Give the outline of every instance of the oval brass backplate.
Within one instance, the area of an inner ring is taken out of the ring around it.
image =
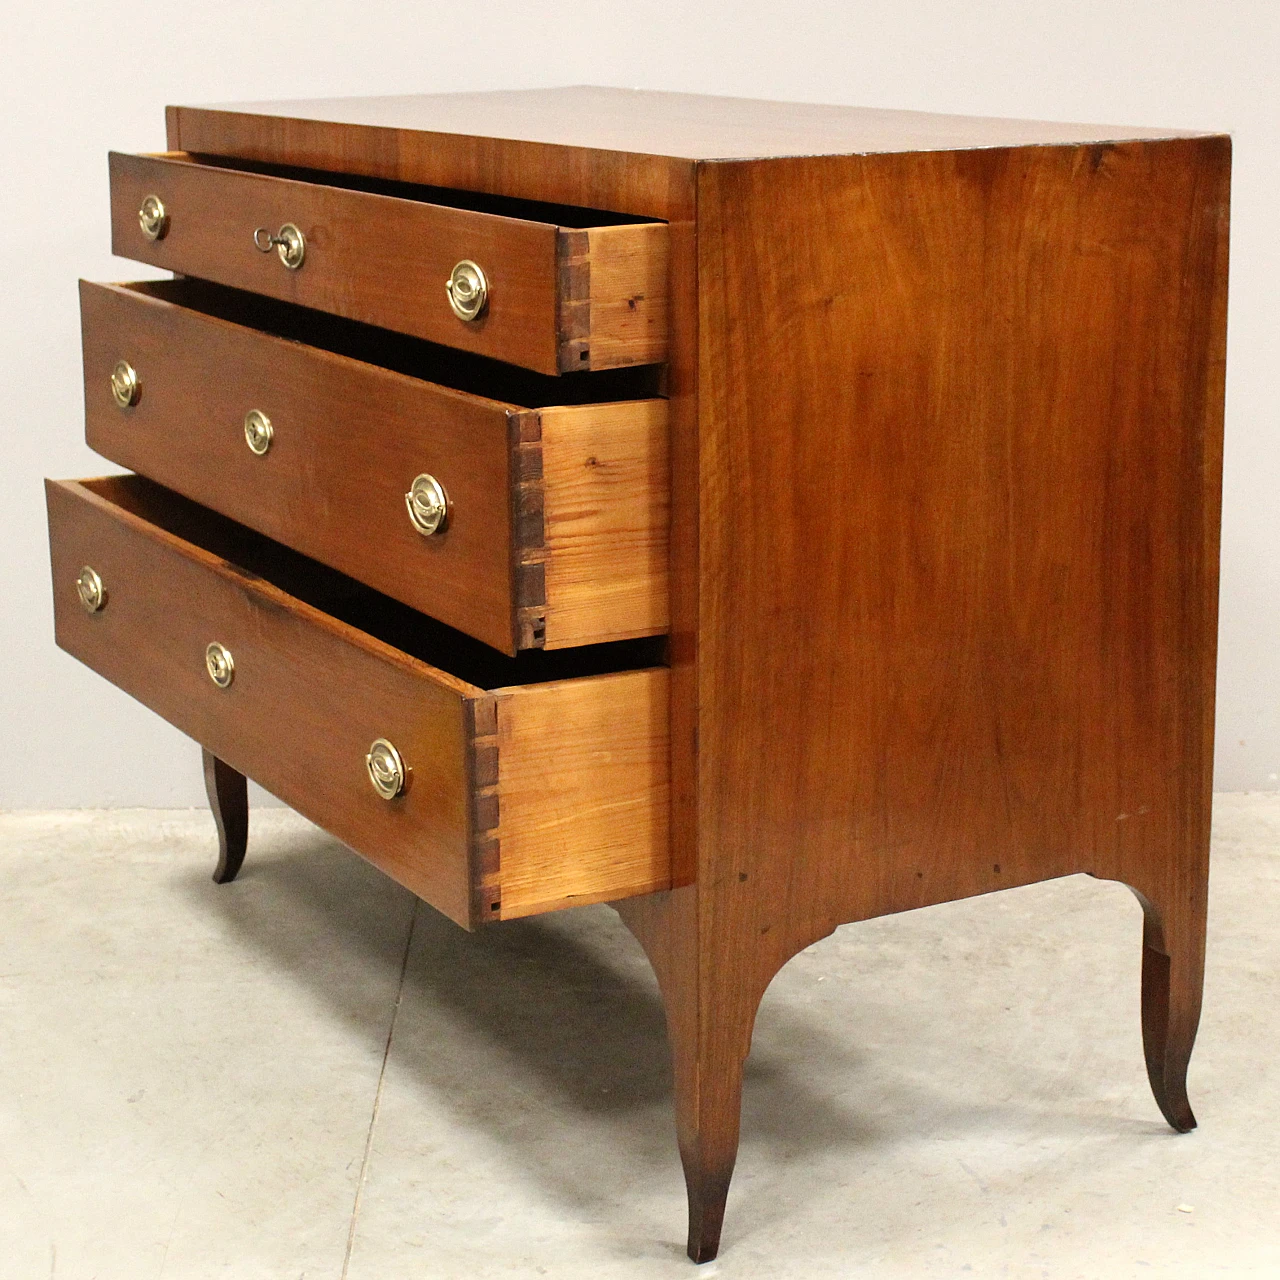
[[[447,496],[442,486],[431,474],[423,473],[414,478],[405,499],[409,517],[416,531],[425,536],[430,536],[443,530],[448,512]]]
[[[392,800],[402,794],[406,785],[407,771],[399,751],[390,741],[384,738],[373,741],[365,759],[369,779],[377,794],[385,800]]]
[[[306,253],[306,242],[303,233],[295,224],[285,223],[280,228],[277,247],[280,260],[288,269],[297,270],[303,265]]]
[[[169,217],[163,202],[157,195],[149,194],[144,197],[139,209],[138,218],[141,231],[148,240],[155,241],[165,237],[169,224]]]
[[[90,614],[97,613],[105,607],[107,600],[107,593],[100,576],[91,566],[85,565],[81,570],[76,583],[77,594],[83,607]]]
[[[232,654],[226,647],[216,641],[208,645],[205,654],[206,668],[213,683],[221,689],[228,689],[233,682],[235,674],[235,666]]]
[[[247,445],[256,456],[264,456],[270,448],[273,440],[274,430],[269,418],[259,410],[253,409],[246,414],[244,421],[244,433]]]
[[[264,226],[257,227],[252,234],[253,245],[261,252],[268,253],[275,247],[280,260],[288,269],[297,270],[304,264],[306,253],[306,241],[303,233],[294,223],[285,223],[280,227],[279,232],[274,235]]]
[[[113,369],[110,380],[112,395],[119,408],[129,408],[137,403],[141,394],[141,384],[137,372],[128,361],[122,359],[117,362]]]
[[[460,319],[470,322],[478,320],[487,308],[489,287],[486,275],[478,264],[470,260],[462,260],[455,265],[445,288],[451,308]]]

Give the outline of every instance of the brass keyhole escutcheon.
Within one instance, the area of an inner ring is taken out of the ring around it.
[[[405,498],[409,517],[416,531],[426,537],[442,531],[445,526],[448,510],[447,494],[434,476],[424,473],[415,477]]]
[[[272,235],[267,227],[257,227],[253,233],[253,243],[260,252],[269,253],[274,246],[281,261],[289,270],[297,270],[303,265],[306,254],[306,241],[303,233],[294,223],[284,223],[276,234]]]
[[[390,741],[384,738],[379,738],[373,742],[365,759],[369,778],[377,794],[385,800],[392,800],[402,794],[406,786],[407,771],[399,751]]]
[[[215,685],[221,689],[228,689],[234,680],[235,666],[232,654],[226,647],[216,641],[208,645],[205,654],[207,672]]]
[[[258,409],[252,409],[246,415],[244,421],[244,435],[249,449],[257,456],[264,456],[271,447],[274,431],[270,419]]]
[[[464,321],[473,322],[480,318],[487,307],[489,286],[483,269],[474,261],[462,260],[454,266],[446,286],[449,302],[455,314]]]
[[[137,372],[128,361],[122,359],[115,364],[110,380],[113,398],[120,408],[127,409],[137,404],[141,394],[141,384]]]
[[[169,224],[169,218],[163,202],[157,195],[149,194],[144,197],[138,212],[139,225],[143,235],[149,240],[155,241],[165,238]]]
[[[99,612],[105,607],[107,600],[107,593],[101,578],[91,566],[85,565],[80,571],[76,584],[77,594],[84,609],[91,614]]]

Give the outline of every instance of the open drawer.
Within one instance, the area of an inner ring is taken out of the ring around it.
[[[465,927],[588,902],[622,898],[670,887],[667,670],[657,665],[663,642],[649,640],[506,657],[137,475],[78,482],[46,481],[57,643],[335,836]]]
[[[665,361],[668,338],[667,224],[628,216],[322,172],[203,160],[178,152],[159,155],[109,155],[113,253],[129,258],[410,334],[550,374]]]
[[[655,369],[618,370],[583,379],[553,378],[451,351],[432,344],[188,278],[123,286],[80,282],[87,440],[92,448],[112,460],[509,653],[532,647],[558,648],[661,634],[667,629],[668,446],[667,401],[655,395]],[[447,514],[436,525],[417,525],[405,496],[421,483],[436,486]]]

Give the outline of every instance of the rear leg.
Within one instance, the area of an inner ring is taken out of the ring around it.
[[[1141,1009],[1144,1050],[1150,1084],[1161,1112],[1173,1128],[1182,1133],[1197,1127],[1187,1094],[1187,1072],[1199,1022],[1203,992],[1206,916],[1203,906],[1180,902],[1159,904],[1137,892],[1144,911],[1143,959],[1141,985]]]

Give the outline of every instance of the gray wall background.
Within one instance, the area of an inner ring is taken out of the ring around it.
[[[1280,765],[1280,446],[1276,431],[1280,400],[1280,273],[1278,269],[1280,5],[1262,0],[1060,0],[1056,3],[940,0],[793,0],[789,3],[647,0],[522,4],[480,0],[430,5],[381,0],[328,0],[320,6],[271,0],[93,5],[46,0],[5,6],[3,30],[0,316],[4,367],[0,471],[0,808],[191,805],[203,801],[196,746],[53,647],[41,479],[111,470],[83,446],[76,278],[126,279],[155,274],[109,256],[106,150],[164,148],[164,104],[589,83],[991,115],[1228,130],[1236,135],[1219,675],[1217,781],[1220,789],[1276,789]]]

